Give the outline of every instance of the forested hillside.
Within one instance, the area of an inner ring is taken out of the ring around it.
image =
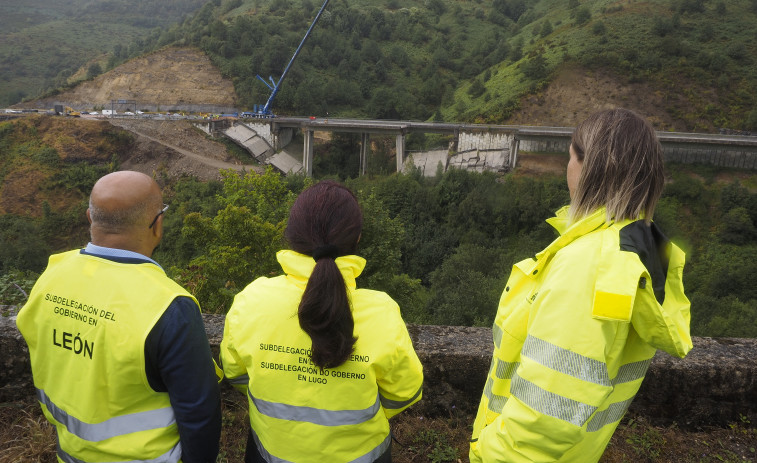
[[[549,82],[558,81],[564,69],[577,69],[648,89],[651,100],[658,101],[669,118],[652,121],[664,130],[668,119],[684,130],[715,131],[718,127],[757,130],[757,50],[754,25],[757,21],[757,0],[549,0],[495,0],[491,2],[452,0],[332,0],[273,107],[277,113],[504,123],[517,115],[524,101],[542,102]],[[367,214],[361,252],[370,262],[359,284],[387,291],[398,300],[408,321],[417,323],[490,325],[511,264],[543,248],[555,235],[543,220],[569,199],[563,176],[524,176],[518,169],[504,176],[453,171],[429,180],[415,173],[351,179],[349,137],[336,136],[316,167],[316,174],[337,172],[357,193]],[[89,189],[98,176],[117,168],[134,145],[130,135],[103,122],[101,128],[85,130],[72,120],[54,123],[44,118],[0,123],[0,305],[22,302],[23,296],[15,285],[29,289],[49,253],[85,244],[87,232],[83,214]],[[156,170],[171,208],[166,216],[167,236],[156,256],[172,276],[197,294],[206,312],[225,312],[234,294],[254,278],[279,271],[272,256],[279,246],[289,204],[309,178],[226,174],[222,182],[201,182],[188,177],[177,180]],[[757,336],[757,287],[751,282],[757,271],[757,178],[750,173],[722,171],[712,168],[668,165],[668,183],[655,219],[689,254],[684,280],[692,301],[694,334],[716,336]],[[238,99],[246,108],[266,100],[269,91],[254,75],[278,77],[320,5],[320,0],[213,0],[173,27],[154,31],[133,44],[120,43],[107,58],[107,69],[137,54],[171,45],[195,46],[205,51],[225,76],[233,80]],[[594,88],[584,88],[570,99],[576,104],[547,109],[575,116],[608,103],[593,99]]]
[[[655,120],[658,130],[714,131],[722,127],[741,130],[757,130],[757,49],[754,26],[757,22],[757,0],[474,0],[332,0],[294,65],[273,106],[281,114],[340,116],[505,123],[519,112],[525,97],[537,95],[569,68],[609,74],[619,92],[607,91],[614,104],[638,108],[645,95],[630,95],[620,87],[639,85],[666,116]],[[204,4],[194,15],[171,27],[156,30],[134,42],[121,40],[108,57],[106,70],[137,54],[171,45],[198,46],[208,54],[224,76],[233,79],[241,110],[265,102],[270,91],[255,76],[278,78],[320,6],[321,0],[214,0]],[[571,106],[550,108],[544,114],[559,112],[566,126],[577,123],[564,115],[578,112],[584,104],[603,105],[609,102],[592,99],[595,89],[571,89],[584,94],[565,100]],[[539,119],[520,123],[540,124]]]
[[[117,61],[136,56],[142,49],[151,34],[160,34],[160,30],[181,20],[204,4],[206,0],[162,0],[157,2],[149,0],[3,0],[0,4],[0,106],[6,106],[96,75]]]
[[[526,175],[518,168],[506,175],[482,174],[453,169],[436,178],[425,178],[417,172],[342,180],[357,193],[366,219],[359,252],[369,263],[357,284],[386,291],[399,302],[406,320],[413,323],[490,326],[512,264],[544,248],[556,235],[544,220],[569,200],[564,175]],[[85,245],[89,239],[84,213],[92,184],[100,175],[117,169],[134,148],[132,135],[107,123],[39,116],[0,124],[0,208],[0,305],[23,303],[25,289],[27,293],[50,253]],[[165,201],[171,205],[164,219],[166,234],[155,256],[172,277],[196,294],[205,312],[225,313],[236,293],[255,278],[280,273],[273,254],[284,246],[282,238],[290,204],[298,193],[314,180],[298,176],[284,177],[269,170],[266,174],[223,172],[222,181],[202,182],[190,177],[173,177],[160,170],[154,173],[163,187]],[[688,253],[684,280],[692,305],[692,330],[695,335],[757,337],[757,288],[752,281],[757,271],[757,174],[699,166],[667,165],[667,187],[655,215],[656,222]],[[336,137],[332,142],[332,152],[345,152],[350,139]]]

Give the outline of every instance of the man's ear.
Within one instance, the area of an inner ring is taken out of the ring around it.
[[[89,223],[92,224],[92,221],[90,213],[90,209],[88,207],[86,211],[86,216]]]
[[[163,234],[163,222],[164,214],[160,214],[157,218],[157,219],[154,225],[151,229],[153,234],[156,238],[161,239]]]

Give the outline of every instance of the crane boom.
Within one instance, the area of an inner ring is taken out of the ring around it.
[[[292,56],[278,81],[277,81],[272,88],[263,78],[258,75],[257,76],[271,91],[271,93],[263,108],[256,112],[263,117],[272,115],[271,107],[276,96],[291,66],[298,55],[329,2],[329,0],[325,0],[302,40]],[[274,83],[272,78],[268,78]]]

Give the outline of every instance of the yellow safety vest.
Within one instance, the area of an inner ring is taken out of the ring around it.
[[[226,377],[248,395],[251,425],[258,450],[268,462],[372,462],[389,448],[390,438],[388,419],[421,398],[422,370],[396,303],[386,293],[356,288],[355,279],[364,268],[365,260],[357,256],[338,257],[336,262],[344,278],[351,301],[356,342],[353,354],[345,364],[333,369],[322,370],[310,362],[311,338],[300,328],[297,313],[299,303],[315,263],[312,258],[292,251],[281,251],[276,255],[287,276],[257,279],[237,295],[226,319],[221,351],[221,359]]]
[[[178,296],[193,297],[167,277],[161,268],[152,263],[124,264],[81,253],[77,250],[51,256],[48,267],[36,283],[25,306],[19,312],[17,324],[29,347],[34,382],[44,415],[56,426],[59,443],[58,460],[65,463],[142,461],[159,462],[178,462],[182,456],[175,416],[167,393],[158,393],[151,388],[146,377],[144,349],[146,337],[172,301]]]
[[[648,270],[635,252],[621,250],[621,230],[632,222],[607,223],[604,208],[567,228],[564,208],[549,222],[563,234],[535,257],[515,264],[501,299],[493,327],[494,355],[473,429],[470,462],[533,462],[552,461],[585,463],[598,461],[614,431],[638,390],[657,348],[682,358],[692,347],[689,331],[689,302],[683,292],[682,277],[684,253],[670,242],[668,246],[667,272],[664,276],[664,301],[658,302]]]

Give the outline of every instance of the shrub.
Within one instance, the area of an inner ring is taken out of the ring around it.
[[[547,77],[549,72],[547,68],[547,64],[545,59],[540,55],[538,55],[533,58],[529,60],[520,67],[524,75],[528,78],[535,81],[541,80]]]
[[[575,19],[577,25],[582,25],[588,22],[591,18],[591,14],[587,7],[581,7],[576,10]]]
[[[752,109],[748,114],[745,120],[744,125],[745,130],[753,131],[757,130],[757,109]]]
[[[41,164],[52,167],[57,167],[60,162],[60,157],[57,151],[52,147],[45,145],[35,151],[32,157],[33,159]]]
[[[593,34],[598,35],[603,35],[606,31],[606,27],[603,21],[598,21],[592,26],[592,30]]]
[[[719,235],[722,241],[730,244],[743,245],[757,238],[757,231],[747,210],[743,207],[735,207],[729,211],[723,216],[722,221],[719,227]]]

